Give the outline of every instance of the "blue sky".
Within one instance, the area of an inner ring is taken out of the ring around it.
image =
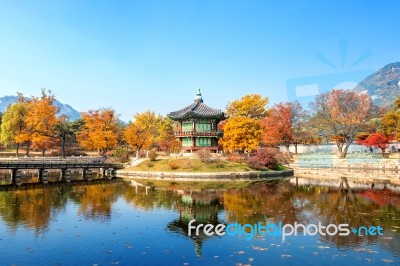
[[[271,104],[297,97],[288,94],[288,85],[303,80],[316,84],[323,83],[345,86],[357,82],[365,75],[389,63],[400,61],[400,4],[395,1],[247,1],[220,0],[200,1],[183,0],[177,1],[76,1],[72,0],[32,1],[4,1],[0,1],[0,95],[15,95],[18,90],[28,96],[39,94],[41,88],[51,89],[60,101],[69,104],[81,112],[102,107],[114,107],[124,121],[131,120],[134,113],[152,110],[163,115],[192,103],[198,87],[202,89],[205,103],[216,108],[224,109],[228,102],[249,93],[259,93],[270,98]],[[315,91],[306,85],[302,91],[309,89],[311,96]]]

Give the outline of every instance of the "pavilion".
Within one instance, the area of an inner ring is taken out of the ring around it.
[[[222,135],[222,133],[218,131],[217,127],[219,122],[226,119],[224,113],[220,110],[209,107],[203,101],[200,89],[199,88],[193,103],[182,109],[168,114],[169,118],[179,123],[178,130],[174,132],[176,137],[182,142],[182,148],[184,152],[192,152],[204,149],[214,152],[218,152],[218,140]]]

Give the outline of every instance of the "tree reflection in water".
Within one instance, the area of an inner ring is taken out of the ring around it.
[[[84,185],[76,185],[66,184],[26,190],[0,191],[0,217],[11,230],[15,230],[20,226],[34,229],[37,235],[44,232],[52,221],[56,219],[58,213],[64,210],[68,202],[75,204],[78,208],[78,212],[86,219],[100,221],[112,219],[112,211],[114,203],[121,197],[135,208],[146,210],[167,209],[177,213],[177,219],[170,221],[166,226],[170,232],[187,236],[187,225],[190,220],[196,219],[198,223],[210,223],[214,224],[238,222],[242,224],[248,223],[252,224],[264,221],[288,224],[300,223],[307,224],[320,222],[324,225],[347,223],[352,227],[379,225],[384,228],[384,237],[369,236],[361,237],[352,234],[346,237],[334,236],[320,236],[320,240],[334,245],[339,248],[358,248],[378,242],[384,248],[397,254],[399,249],[400,194],[387,190],[374,190],[348,191],[325,187],[313,187],[309,186],[295,187],[286,182],[264,182],[256,183],[246,188],[211,191],[181,191],[139,187],[131,186],[129,182],[116,181],[109,183],[103,183]],[[203,243],[209,238],[204,235],[197,237],[191,237],[194,243],[196,253],[200,256]],[[225,217],[221,217],[221,210],[225,210]]]

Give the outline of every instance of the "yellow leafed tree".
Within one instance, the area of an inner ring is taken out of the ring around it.
[[[118,142],[118,120],[113,109],[101,109],[97,110],[91,110],[86,113],[82,113],[82,117],[84,124],[81,130],[77,135],[77,140],[80,146],[85,149],[92,150],[97,150],[103,155],[105,155],[107,151],[117,146]]]
[[[181,148],[181,144],[179,140],[177,140],[174,134],[174,122],[168,117],[163,117],[161,122],[160,122],[157,131],[158,129],[158,136],[156,139],[156,143],[158,147],[160,150],[168,153],[173,152],[178,152]]]
[[[229,118],[226,122],[223,127],[224,134],[222,140],[221,138],[221,143],[225,150],[231,152],[238,152],[242,153],[247,152],[251,152],[255,150],[259,147],[262,136],[262,132],[260,122],[259,120],[248,117],[242,116],[235,117]]]
[[[234,101],[228,104],[226,112],[229,117],[224,123],[222,127],[223,133],[223,138],[219,140],[225,151],[232,152],[238,152],[242,153],[247,152],[251,152],[255,150],[259,147],[262,138],[261,119],[267,117],[267,110],[268,98],[262,96],[257,94],[250,94],[244,96],[240,99]]]
[[[6,145],[9,145],[15,142],[16,146],[16,155],[18,158],[19,154],[18,153],[20,144],[30,140],[30,134],[27,134],[26,127],[26,122],[25,122],[28,110],[27,109],[27,104],[23,102],[16,102],[8,107],[5,113],[3,114],[2,119],[0,138],[0,142]]]
[[[126,128],[124,132],[124,138],[127,144],[132,148],[138,151],[143,150],[149,149],[155,142],[159,134],[158,130],[162,120],[162,116],[158,115],[151,111],[147,111],[142,113],[136,113],[134,116],[134,121],[129,124]]]
[[[267,97],[265,98],[258,94],[250,94],[244,96],[240,99],[235,100],[232,102],[228,103],[226,113],[229,117],[244,116],[250,117],[252,118],[259,119],[263,118],[267,116],[267,111],[266,107],[269,101]]]

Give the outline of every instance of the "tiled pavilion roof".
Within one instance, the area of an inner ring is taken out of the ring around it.
[[[169,113],[168,116],[169,117],[174,120],[178,120],[188,118],[213,118],[221,120],[225,120],[225,116],[224,114],[221,110],[212,108],[203,103],[203,100],[201,94],[200,89],[199,89],[194,102],[190,105],[180,110],[173,112]]]

